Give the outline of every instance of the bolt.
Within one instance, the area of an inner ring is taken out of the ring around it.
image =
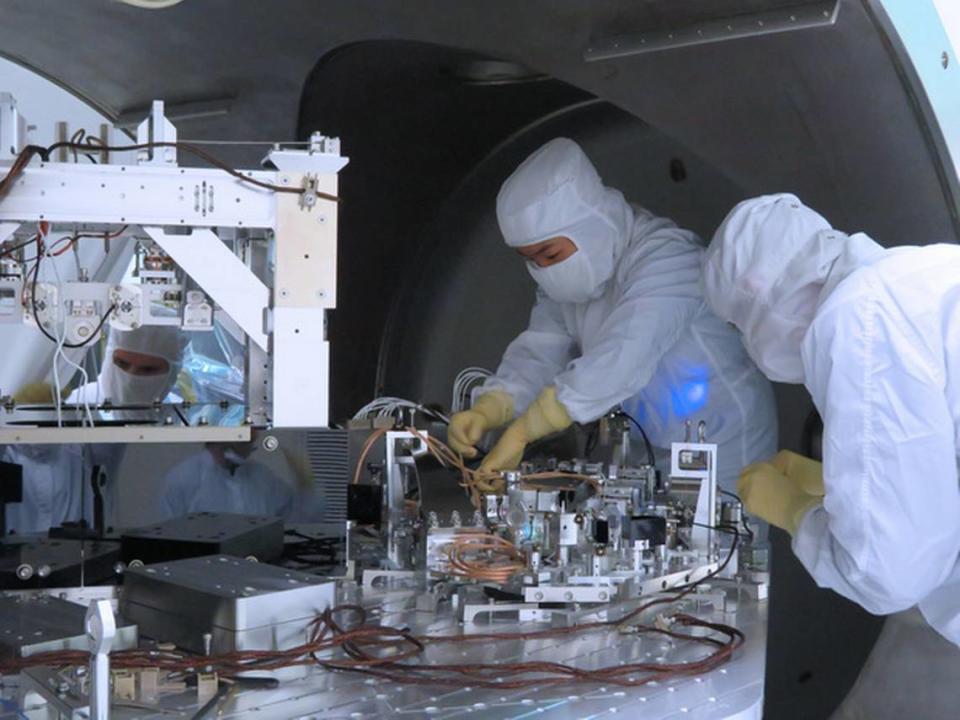
[[[279,440],[275,436],[271,435],[267,435],[262,442],[263,449],[269,452],[273,452],[277,450],[280,445]]]
[[[564,599],[567,601],[572,601],[573,599],[573,593],[569,591],[564,594]]]
[[[598,596],[600,600],[604,601],[607,600],[608,596],[606,592],[600,592]]]
[[[541,592],[537,592],[535,595],[535,599],[538,601],[542,601],[545,595]]]
[[[31,579],[34,573],[34,570],[32,566],[25,563],[18,566],[16,570],[16,575],[21,581],[25,581]]]
[[[285,289],[281,289],[279,292],[281,298],[287,298],[289,295],[289,291]]]

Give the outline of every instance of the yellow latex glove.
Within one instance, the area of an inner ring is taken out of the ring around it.
[[[822,463],[788,450],[782,450],[769,462],[782,473],[796,486],[809,495],[824,496],[825,492]]]
[[[502,391],[493,391],[480,396],[473,405],[471,409],[457,413],[452,417],[448,430],[448,441],[452,449],[469,459],[477,456],[476,445],[486,432],[506,425],[513,418],[514,410],[513,398],[507,393]]]
[[[743,470],[738,481],[738,491],[748,511],[773,525],[782,528],[794,536],[805,514],[814,507],[822,503],[823,496],[811,494],[806,492],[773,464],[764,462],[751,465]]]
[[[28,383],[20,388],[14,395],[14,399],[17,404],[32,405],[50,405],[54,403],[54,391],[52,386],[48,383]],[[61,392],[61,397],[64,398],[71,394],[69,388],[64,388]]]
[[[563,404],[556,398],[556,387],[550,386],[545,389],[522,415],[508,427],[494,447],[481,464],[480,472],[514,469],[519,465],[526,447],[529,443],[556,432],[562,431],[572,424],[572,420]]]

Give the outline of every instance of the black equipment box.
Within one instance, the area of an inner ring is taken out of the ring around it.
[[[284,540],[283,519],[272,517],[205,512],[199,512],[176,518],[158,524],[123,532],[121,536],[123,562],[128,564],[135,560],[151,564],[209,555],[230,555],[243,558],[252,557],[260,561],[270,561],[282,556]]]

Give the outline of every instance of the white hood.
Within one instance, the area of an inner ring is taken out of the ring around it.
[[[801,343],[820,303],[847,275],[882,252],[883,248],[863,234],[849,236],[832,228],[824,218],[802,204],[795,195],[780,194],[743,201],[726,218],[716,233],[704,259],[704,283],[706,296],[714,312],[723,319],[735,324],[742,333],[746,351],[771,380],[800,384],[805,380],[801,357]]]
[[[628,242],[634,219],[633,210],[619,191],[604,186],[594,166],[578,144],[568,138],[556,138],[543,146],[526,159],[503,184],[497,198],[497,218],[506,244],[511,247],[528,246],[558,236],[570,237],[579,250],[569,258],[546,269],[527,262],[528,270],[548,295],[559,302],[584,302],[601,294]]]
[[[100,374],[100,400],[109,398],[114,404],[125,405],[151,403],[157,400],[162,401],[174,386],[179,372],[183,350],[187,343],[186,337],[176,326],[144,326],[135,330],[125,332],[111,329],[104,356],[103,367]],[[169,365],[169,371],[163,375],[139,376],[128,373],[114,364],[112,355],[116,349],[121,349],[165,359]]]

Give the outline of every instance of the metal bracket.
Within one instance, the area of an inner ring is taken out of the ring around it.
[[[477,616],[486,615],[492,620],[497,615],[519,615],[519,622],[536,622],[549,620],[553,611],[541,609],[538,604],[524,603],[489,603],[487,604],[466,604],[462,606],[462,621],[466,624],[475,624]]]
[[[299,203],[301,209],[310,210],[315,206],[318,200],[318,179],[316,175],[308,174],[303,176],[303,192],[300,196]]]
[[[383,581],[389,590],[389,588],[399,583],[407,586],[413,584],[411,581],[418,583],[423,576],[423,572],[402,570],[372,569],[364,569],[362,575],[361,586],[366,587],[377,587],[378,581]]]
[[[91,603],[87,611],[85,623],[87,635],[90,642],[90,688],[89,692],[91,720],[108,720],[110,713],[110,651],[116,632],[116,624],[110,600],[98,600]]]
[[[210,230],[197,228],[187,235],[166,233],[163,228],[147,226],[143,228],[158,245],[228,314],[259,347],[267,350],[267,336],[263,327],[263,310],[269,306],[270,292],[266,285]]]

